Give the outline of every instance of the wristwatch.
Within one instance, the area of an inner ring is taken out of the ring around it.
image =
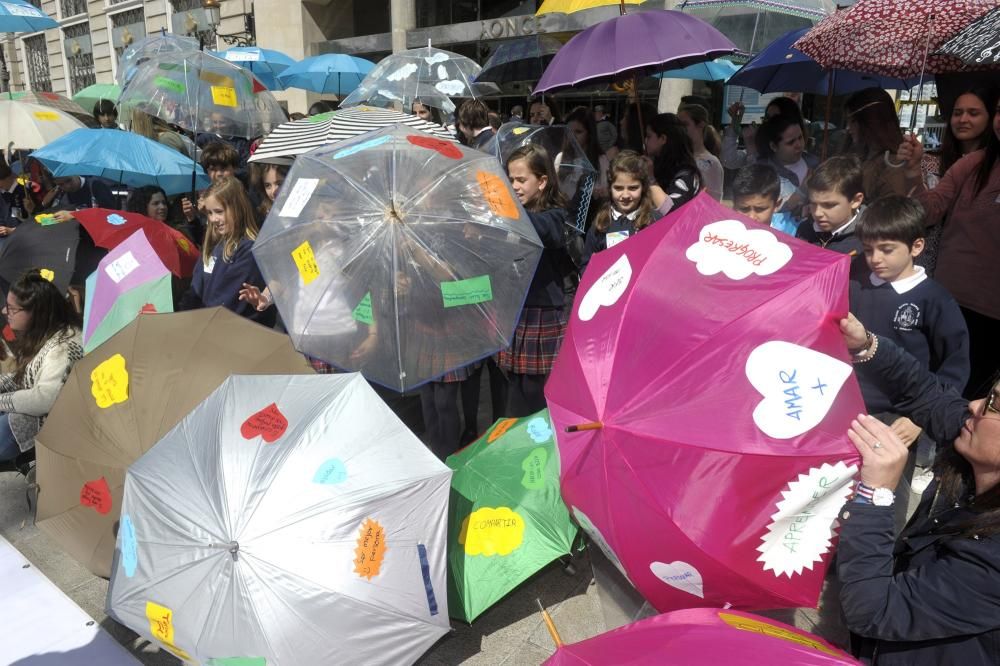
[[[878,488],[874,488],[863,483],[859,482],[856,487],[855,494],[856,499],[860,498],[876,506],[893,506],[895,498],[894,492],[891,489],[882,487]]]

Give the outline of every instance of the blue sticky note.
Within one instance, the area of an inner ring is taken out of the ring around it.
[[[134,576],[138,562],[137,544],[135,532],[133,524],[128,514],[123,514],[121,518],[118,537],[120,546],[121,553],[120,562],[125,572],[126,576],[130,578]]]
[[[338,458],[331,458],[322,463],[316,472],[313,478],[314,483],[330,485],[334,485],[339,484],[345,481],[347,477],[347,471],[342,461]]]
[[[333,160],[341,159],[385,143],[392,140],[393,136],[384,136],[362,142],[354,146],[336,152],[333,156]]]
[[[116,226],[120,226],[125,224],[127,220],[122,216],[115,213],[107,216],[107,221],[108,223]]]
[[[528,434],[535,443],[542,443],[551,439],[553,432],[546,418],[538,417],[531,420],[528,424],[526,429]]]

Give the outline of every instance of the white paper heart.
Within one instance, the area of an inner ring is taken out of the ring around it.
[[[852,371],[851,366],[820,352],[784,341],[769,341],[755,348],[747,358],[745,372],[752,385],[764,398],[753,411],[753,420],[761,431],[774,439],[789,439],[803,434],[818,425],[825,417]]]
[[[736,280],[744,279],[753,274],[764,276],[772,274],[787,264],[792,257],[792,249],[776,237],[774,233],[763,227],[749,229],[738,220],[723,220],[705,226],[700,232],[698,241],[687,248],[685,256],[695,263],[700,274],[710,276],[721,272],[731,279]]]
[[[578,310],[578,318],[583,321],[589,321],[594,317],[601,306],[611,306],[617,303],[626,290],[631,280],[632,274],[632,268],[626,254],[622,256],[608,268],[605,272],[590,288],[581,300]]]
[[[650,571],[665,583],[677,589],[704,599],[703,582],[701,574],[694,566],[682,561],[667,563],[656,561],[650,564]]]

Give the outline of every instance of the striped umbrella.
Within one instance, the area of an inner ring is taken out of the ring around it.
[[[332,144],[378,129],[397,124],[402,124],[450,141],[455,141],[454,135],[440,125],[426,121],[415,116],[387,109],[364,106],[356,106],[281,124],[264,139],[249,161],[283,164],[290,164],[294,157],[319,147]]]

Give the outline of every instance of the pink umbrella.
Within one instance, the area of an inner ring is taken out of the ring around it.
[[[587,664],[626,664],[636,666],[670,664],[674,666],[704,666],[710,664],[739,664],[746,666],[785,664],[809,666],[855,665],[859,663],[848,655],[820,638],[782,623],[739,611],[707,609],[691,609],[671,612],[646,619],[578,643],[559,647],[554,655],[545,662],[544,666],[581,666]]]
[[[837,323],[847,313],[849,257],[814,247],[749,221],[702,194],[672,216],[592,259],[578,291],[566,337],[545,392],[559,440],[562,494],[576,519],[647,600],[661,611],[698,606],[731,606],[749,608],[815,606],[829,557],[838,511],[850,493],[858,458],[846,435],[850,420],[864,409]]]

